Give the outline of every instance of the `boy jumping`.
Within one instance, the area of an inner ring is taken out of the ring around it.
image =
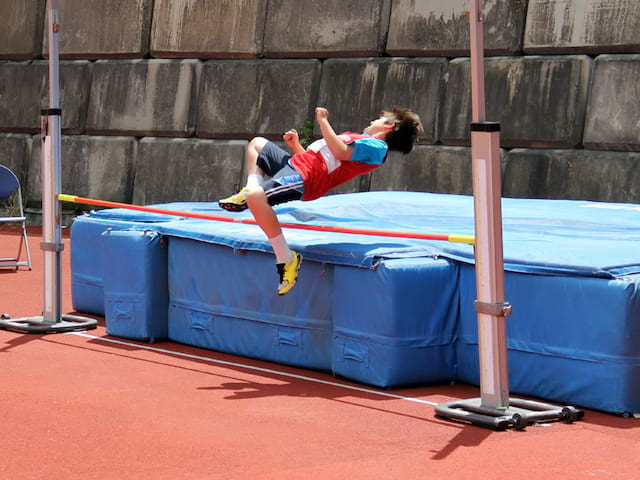
[[[289,249],[278,220],[272,206],[294,200],[310,201],[321,197],[333,188],[355,177],[372,171],[384,163],[390,150],[400,151],[405,154],[410,152],[423,129],[418,115],[404,108],[396,107],[391,111],[383,111],[380,117],[370,122],[361,135],[349,132],[337,135],[328,121],[329,113],[325,108],[317,107],[314,112],[323,138],[314,142],[306,150],[301,146],[297,130],[291,129],[282,136],[293,155],[264,138],[255,136],[248,145],[246,159],[247,184],[238,193],[227,198],[219,200],[220,207],[230,211],[241,211],[249,208],[258,224],[266,235],[275,253],[279,278],[278,295],[283,295],[292,289],[296,282],[302,259],[300,254]]]

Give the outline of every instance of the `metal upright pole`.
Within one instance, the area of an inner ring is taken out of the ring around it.
[[[474,305],[477,315],[481,397],[476,399],[456,400],[436,405],[436,415],[501,429],[513,426],[518,429],[524,428],[532,421],[555,419],[571,422],[581,417],[583,413],[570,406],[560,407],[540,402],[510,398],[508,380],[506,324],[506,318],[511,312],[511,306],[504,299],[504,272],[501,201],[500,144],[500,123],[486,121],[484,77],[483,7],[482,0],[470,0],[470,40],[472,107],[471,142],[475,229],[476,300]]]
[[[61,305],[62,292],[61,287],[61,256],[64,246],[62,240],[60,203],[58,197],[61,191],[61,113],[59,91],[59,65],[58,34],[60,27],[58,9],[58,0],[48,0],[47,25],[49,49],[49,108],[41,110],[42,158],[42,241],[40,245],[43,252],[43,267],[44,301],[42,316],[12,319],[4,313],[0,319],[0,328],[23,333],[56,333],[92,329],[97,326],[97,320],[90,318],[67,314],[63,315]]]
[[[471,7],[469,12],[470,20],[470,52],[471,74],[471,88],[472,122],[486,121],[485,87],[484,78],[484,46],[482,22],[484,21],[482,14],[482,0],[471,0]]]
[[[478,335],[482,405],[494,408],[507,408],[509,403],[505,317],[512,311],[504,299],[503,248],[502,235],[500,150],[500,123],[486,121],[485,106],[483,20],[482,0],[473,0],[471,4],[470,16],[471,48],[472,121],[471,128],[472,164],[476,245],[475,249],[477,297],[475,306],[478,317]]]
[[[49,0],[48,25],[49,59],[49,110],[43,110],[42,179],[42,207],[43,239],[41,246],[44,257],[44,308],[43,315],[44,323],[53,324],[59,322],[61,315],[61,253],[64,247],[61,239],[60,214],[59,202],[57,197],[61,190],[61,115],[59,95],[59,66],[58,37],[59,25],[57,0]]]

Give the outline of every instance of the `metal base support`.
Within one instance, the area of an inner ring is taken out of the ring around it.
[[[32,317],[12,319],[6,314],[2,314],[0,321],[0,329],[21,333],[44,334],[72,332],[73,331],[83,331],[97,328],[97,320],[91,318],[72,315],[62,315],[60,321],[53,323],[44,322],[44,317]]]
[[[480,398],[457,400],[443,403],[435,406],[436,416],[461,421],[481,426],[504,430],[512,426],[515,430],[522,430],[530,424],[541,421],[557,420],[567,423],[572,423],[583,417],[584,412],[571,406],[558,406],[536,401],[513,398],[509,399],[510,406],[503,408],[484,407]]]

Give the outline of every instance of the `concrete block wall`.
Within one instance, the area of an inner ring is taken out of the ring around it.
[[[316,102],[321,73],[321,62],[317,60],[298,59],[286,60],[265,59],[240,61],[228,60],[211,60],[204,63],[198,100],[197,125],[197,136],[203,138],[248,138],[257,134],[277,138],[285,131],[295,126],[302,126],[313,112],[312,106]]]
[[[62,139],[61,186],[63,192],[72,192],[76,195],[119,202],[123,199],[132,197],[135,164],[137,158],[138,142],[135,137],[110,136],[65,135]],[[42,164],[41,159],[42,135],[36,135],[33,140],[30,158],[27,160],[28,164],[26,190],[29,194],[28,207],[37,208],[41,207]]]
[[[101,135],[120,134],[142,136],[165,136],[188,137],[193,135],[195,130],[195,114],[197,107],[198,78],[201,65],[197,60],[176,60],[153,59],[149,60],[98,60],[93,64],[91,88],[86,123],[86,131],[91,134]]]
[[[591,66],[591,60],[586,56],[527,56],[523,57],[491,57],[485,61],[485,88],[487,99],[487,118],[501,121],[501,145],[505,147],[548,147],[575,148],[581,146]],[[466,59],[454,59],[449,64],[449,77],[441,117],[443,126],[442,143],[453,145],[470,145],[471,97],[470,61]]]
[[[426,131],[417,148],[407,156],[391,154],[387,166],[338,188],[336,193],[373,190],[409,190],[471,194],[469,39],[468,0],[126,0],[67,0],[59,2],[60,24],[63,191],[123,202],[151,203],[177,200],[214,201],[243,181],[244,148],[251,137],[259,134],[277,141],[288,127],[301,130],[312,117],[315,105],[327,106],[335,130],[360,130],[383,109],[401,103],[420,113]],[[638,177],[640,148],[640,10],[635,0],[484,0],[484,23],[487,118],[501,123],[503,190],[505,196],[584,199],[639,203]],[[36,212],[40,204],[40,109],[47,106],[48,90],[46,0],[3,0],[0,4],[0,160],[20,173],[29,207]]]
[[[137,204],[146,204],[179,201],[194,201],[213,202],[219,198],[219,193],[233,188],[234,184],[239,183],[242,166],[242,162],[237,160],[244,158],[246,142],[237,140],[204,140],[193,138],[157,138],[147,137],[139,141],[139,152],[135,169],[136,188],[133,193],[133,202]]]

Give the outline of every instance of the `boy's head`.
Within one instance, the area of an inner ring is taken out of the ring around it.
[[[388,132],[384,138],[390,150],[400,151],[404,154],[411,152],[419,136],[422,135],[424,130],[418,115],[406,108],[396,106],[390,111],[383,111],[381,117],[385,119],[385,124],[388,125]]]

